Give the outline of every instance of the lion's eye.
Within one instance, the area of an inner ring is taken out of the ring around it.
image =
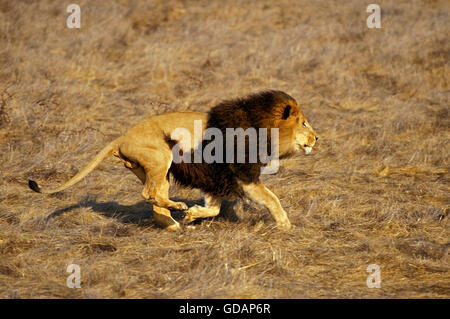
[[[303,122],[303,126],[306,127],[307,127],[307,123],[305,122]]]

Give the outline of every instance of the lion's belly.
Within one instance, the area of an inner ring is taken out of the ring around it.
[[[238,180],[230,168],[228,164],[224,163],[220,164],[216,163],[209,164],[205,163],[177,163],[173,162],[169,170],[176,182],[186,187],[199,189],[206,193],[210,194],[216,197],[232,199],[244,196],[242,189],[238,184]]]

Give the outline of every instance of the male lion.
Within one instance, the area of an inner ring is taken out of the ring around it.
[[[243,98],[225,101],[212,108],[209,113],[189,112],[171,112],[144,119],[125,134],[110,143],[95,156],[82,170],[60,187],[53,189],[41,189],[36,182],[29,180],[29,187],[34,191],[48,194],[61,191],[78,182],[88,174],[102,161],[111,154],[123,160],[125,166],[135,174],[144,185],[142,196],[153,204],[154,218],[157,223],[169,230],[180,230],[180,224],[172,218],[169,209],[186,210],[185,221],[190,222],[198,218],[212,217],[219,214],[222,199],[237,199],[246,197],[266,207],[275,219],[278,227],[284,229],[291,229],[291,224],[277,197],[259,181],[261,169],[266,164],[260,159],[253,163],[248,161],[248,150],[249,143],[246,139],[245,162],[207,162],[194,163],[174,161],[172,149],[178,141],[171,135],[177,128],[182,128],[194,135],[194,121],[202,121],[201,137],[207,128],[215,128],[225,133],[227,128],[241,128],[245,130],[249,128],[264,128],[268,129],[267,140],[269,145],[278,145],[280,158],[303,149],[308,155],[318,138],[294,99],[286,93],[279,91],[266,91]],[[169,199],[169,174],[173,174],[174,180],[185,186],[199,189],[205,192],[205,207],[197,205],[189,208],[184,202],[175,202]],[[193,155],[196,150],[210,143],[209,139],[204,138],[200,141],[192,141],[181,150]],[[273,128],[278,129],[279,140],[272,140],[270,132]],[[238,150],[227,149],[223,155],[225,159],[227,152]]]

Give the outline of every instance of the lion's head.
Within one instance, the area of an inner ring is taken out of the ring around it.
[[[295,99],[283,92],[279,91],[270,91],[273,97],[273,106],[272,113],[277,120],[273,127],[279,127],[279,148],[280,156],[285,156],[303,150],[306,154],[310,153],[318,138],[316,133],[309,123],[306,117],[298,105]]]
[[[318,139],[317,135],[311,126],[294,98],[287,94],[281,91],[270,90],[252,94],[244,98],[224,101],[216,106],[210,111],[208,123],[207,127],[215,127],[221,129],[225,135],[225,128],[234,128],[239,127],[244,129],[251,128],[267,128],[268,132],[273,128],[279,128],[279,153],[280,157],[304,150],[306,154],[309,154]]]

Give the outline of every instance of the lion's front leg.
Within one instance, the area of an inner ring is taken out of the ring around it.
[[[274,194],[267,188],[261,183],[242,184],[243,189],[245,193],[249,198],[257,203],[262,205],[266,207],[270,212],[276,221],[277,225],[280,229],[288,230],[292,227],[287,215],[287,214],[281,205],[276,195]]]
[[[197,205],[193,206],[188,209],[184,218],[185,222],[191,222],[199,218],[205,218],[217,216],[219,214],[221,205],[221,199],[217,199],[209,195],[205,195],[205,207]]]

